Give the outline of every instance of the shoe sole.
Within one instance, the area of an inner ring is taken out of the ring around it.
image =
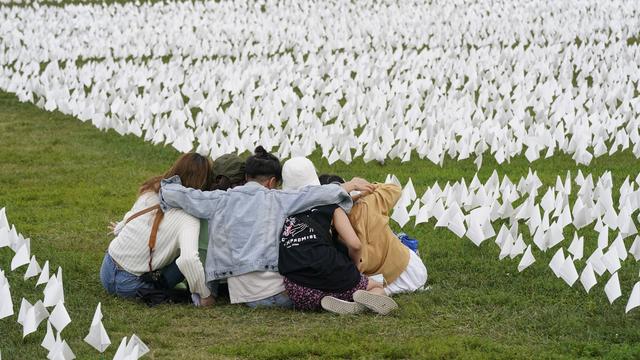
[[[397,304],[391,297],[383,295],[375,294],[367,291],[361,290],[357,290],[353,295],[354,301],[381,315],[386,315],[398,308]]]
[[[326,296],[321,299],[321,307],[326,310],[330,312],[342,315],[358,314],[363,312],[368,308],[358,303],[354,302],[350,302],[338,299],[330,296]]]

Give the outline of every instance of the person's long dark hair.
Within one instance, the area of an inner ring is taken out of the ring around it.
[[[245,174],[248,179],[256,179],[260,181],[273,177],[275,177],[278,182],[281,182],[282,178],[282,167],[278,158],[274,155],[266,151],[262,146],[257,146],[253,155],[247,158],[245,166]]]

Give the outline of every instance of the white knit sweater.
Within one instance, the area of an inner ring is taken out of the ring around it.
[[[199,220],[180,209],[171,209],[165,213],[164,217],[158,228],[156,244],[152,259],[152,270],[163,268],[168,265],[175,259],[178,267],[186,279],[192,292],[198,294],[202,297],[208,297],[210,292],[205,283],[204,269],[198,253]],[[141,195],[137,200],[130,211],[125,215],[123,221],[119,223],[114,232],[117,236],[110,244],[108,251],[111,257],[125,270],[138,276],[149,271],[149,255],[148,242],[155,214],[155,210],[134,219],[125,225],[125,220],[139,211],[159,203],[158,193],[148,192]]]

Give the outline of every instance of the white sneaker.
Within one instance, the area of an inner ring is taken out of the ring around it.
[[[353,295],[354,301],[379,314],[386,315],[398,308],[397,304],[391,297],[384,295],[376,294],[368,291],[362,290],[357,290]]]
[[[363,312],[367,309],[365,306],[355,302],[350,302],[346,301],[330,296],[326,296],[321,299],[321,304],[322,308],[330,312],[343,315],[350,314],[358,314]]]

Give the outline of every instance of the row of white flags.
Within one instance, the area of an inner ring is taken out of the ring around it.
[[[361,157],[365,161],[410,160],[413,155],[440,165],[447,158],[458,160],[473,159],[479,168],[484,157],[492,157],[500,164],[522,154],[531,162],[559,153],[570,154],[577,163],[589,164],[593,158],[627,149],[640,158],[640,95],[636,89],[640,78],[640,49],[637,30],[640,1],[600,0],[435,1],[406,1],[383,4],[377,1],[298,1],[294,7],[286,2],[205,1],[110,4],[8,6],[0,8],[0,88],[49,111],[56,110],[121,134],[133,134],[152,142],[170,144],[183,153],[193,149],[216,158],[223,153],[251,151],[258,143],[282,157],[308,155],[318,148],[329,163]]]
[[[65,307],[65,298],[62,273],[62,268],[58,267],[57,272],[50,275],[50,264],[47,260],[41,268],[35,256],[30,256],[30,239],[26,238],[16,230],[15,226],[9,224],[4,207],[0,211],[0,249],[9,247],[14,253],[10,266],[10,271],[15,272],[20,268],[28,265],[23,277],[24,281],[37,277],[35,287],[44,285],[42,298],[33,303],[22,297],[16,321],[23,327],[23,338],[37,331],[40,325],[46,320],[46,333],[40,345],[48,351],[47,359],[54,360],[68,360],[75,359],[75,355],[67,342],[62,338],[61,333],[70,322],[71,318]],[[102,354],[111,343],[110,339],[102,322],[103,317],[100,303],[98,303],[88,334],[83,340]],[[122,339],[121,343],[114,356],[113,360],[136,360],[148,353],[149,349],[134,333],[128,341],[126,337]],[[0,267],[0,321],[15,315],[10,285],[4,271]],[[50,313],[48,308],[53,308]]]
[[[402,229],[413,217],[415,226],[433,219],[436,227],[445,227],[461,238],[465,237],[478,246],[492,238],[500,250],[499,259],[521,257],[517,270],[521,272],[535,262],[534,251],[556,251],[549,264],[554,275],[572,286],[579,280],[587,293],[598,283],[598,276],[603,280],[608,276],[604,289],[608,299],[612,303],[622,295],[618,274],[623,262],[637,262],[640,258],[640,238],[633,215],[640,207],[640,173],[636,179],[625,178],[618,190],[619,198],[614,201],[613,180],[610,172],[606,172],[595,181],[591,174],[585,175],[579,170],[574,178],[569,172],[564,179],[558,175],[555,186],[545,186],[534,171],[514,183],[505,175],[501,180],[495,171],[484,184],[475,175],[468,186],[464,179],[451,184],[447,182],[443,189],[437,182],[428,188],[422,196],[418,197],[411,179],[403,186],[402,195],[395,207],[391,217]],[[640,305],[640,279],[637,280],[627,299],[626,312]],[[581,237],[577,231],[591,225],[598,234],[597,238]],[[389,175],[385,181],[400,185],[400,181],[393,175]],[[565,239],[566,228],[573,230],[573,237]],[[523,235],[523,225],[529,235]],[[585,253],[585,249],[593,249],[590,254]],[[580,273],[576,266],[583,266]],[[568,200],[575,197],[575,201]]]

